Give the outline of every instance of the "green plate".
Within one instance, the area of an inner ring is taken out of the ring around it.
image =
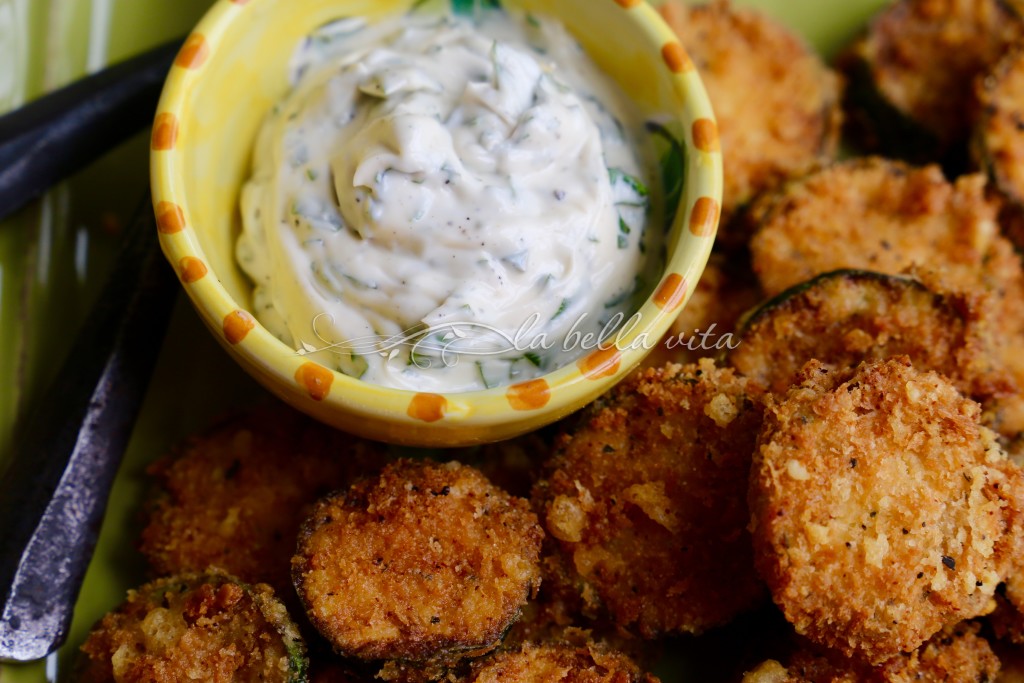
[[[143,135],[65,183],[0,227],[0,466],[5,460],[13,427],[52,377],[100,287],[126,221],[146,193],[147,145]],[[223,411],[261,399],[263,392],[220,350],[187,304],[179,299],[149,392],[112,494],[96,554],[86,576],[67,646],[44,662],[24,666],[0,665],[0,683],[33,683],[56,679],[94,622],[123,599],[126,590],[144,581],[142,561],[135,549],[141,507],[146,491],[145,466],[184,436],[202,427]],[[187,32],[211,0],[0,0],[0,113],[93,70]],[[886,0],[736,0],[736,4],[759,7],[801,32],[815,48],[829,57],[849,41]]]

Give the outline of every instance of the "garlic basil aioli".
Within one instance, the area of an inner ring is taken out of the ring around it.
[[[459,392],[523,381],[559,367],[587,352],[578,342],[583,333],[599,334],[618,312],[627,313],[646,286],[642,279],[647,255],[661,251],[644,230],[649,215],[646,156],[638,156],[641,120],[627,100],[556,21],[493,10],[473,21],[458,17],[413,16],[371,27],[350,19],[330,25],[307,40],[293,61],[295,88],[265,121],[255,149],[254,172],[242,195],[243,231],[237,246],[238,261],[254,282],[256,317],[281,340],[321,363],[368,382],[409,390]]]

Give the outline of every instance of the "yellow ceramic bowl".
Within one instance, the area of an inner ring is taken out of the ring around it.
[[[409,392],[368,384],[331,370],[295,352],[264,329],[250,313],[253,289],[234,261],[234,245],[240,231],[239,192],[249,174],[253,141],[266,113],[288,92],[288,62],[299,41],[319,26],[345,16],[363,16],[372,21],[410,9],[415,0],[218,0],[185,44],[167,81],[153,129],[151,163],[153,198],[162,248],[207,327],[238,362],[269,390],[306,413],[352,433],[391,442],[427,446],[463,445],[506,438],[543,426],[583,406],[624,377],[667,330],[703,271],[717,227],[721,190],[721,159],[716,126],[706,93],[686,53],[654,9],[640,0],[505,0],[505,5],[559,18],[595,60],[644,109],[669,115],[668,129],[685,150],[682,193],[668,245],[668,265],[652,295],[641,308],[641,323],[615,340],[615,346],[591,351],[578,361],[538,379],[507,387],[446,395]]]

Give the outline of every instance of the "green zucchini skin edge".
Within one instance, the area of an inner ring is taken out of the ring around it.
[[[941,144],[938,136],[890,102],[875,86],[870,64],[862,55],[848,56],[842,67],[847,78],[846,107],[849,118],[849,126],[855,131],[853,136],[866,149],[883,152],[890,156],[916,164],[941,161],[944,167],[957,165],[957,159],[946,160],[936,153]]]
[[[922,292],[936,295],[916,278],[910,276],[894,275],[859,269],[837,269],[816,276],[779,293],[744,315],[737,326],[737,335],[741,345],[745,335],[757,324],[777,309],[799,296],[825,282],[840,279],[847,279],[857,282],[864,282],[915,288]]]

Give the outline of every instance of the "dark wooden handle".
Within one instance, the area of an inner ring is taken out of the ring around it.
[[[179,39],[60,89],[0,118],[0,220],[12,213],[59,181],[78,170],[150,124],[153,120],[163,83],[181,44]]]
[[[48,655],[65,640],[84,574],[94,549],[112,483],[126,446],[164,336],[174,298],[178,290],[177,280],[159,252],[151,210],[147,203],[133,223],[110,278],[58,376],[14,438],[13,460],[0,479],[0,594],[3,600],[0,616],[0,660],[31,661]]]

